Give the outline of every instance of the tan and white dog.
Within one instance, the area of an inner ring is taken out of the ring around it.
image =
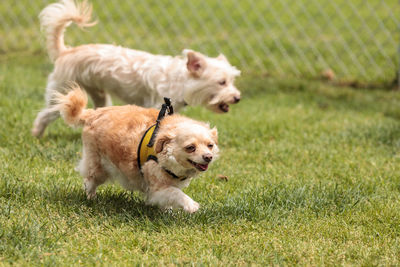
[[[138,190],[145,195],[147,204],[156,205],[162,208],[181,208],[187,212],[194,212],[199,209],[199,204],[182,192],[181,188],[188,186],[193,177],[208,169],[208,165],[218,157],[217,132],[216,128],[210,129],[208,124],[177,115],[166,116],[161,122],[154,140],[154,155],[157,159],[144,161],[140,171],[138,159],[138,148],[142,143],[147,129],[155,124],[159,111],[155,109],[149,109],[132,105],[107,107],[95,109],[85,109],[87,102],[87,96],[78,86],[66,95],[59,94],[55,99],[56,104],[52,106],[54,110],[60,112],[66,123],[72,126],[83,126],[82,138],[83,144],[82,158],[78,166],[79,171],[83,177],[87,197],[91,198],[95,196],[97,187],[110,179],[117,179],[127,190]]]
[[[48,53],[55,66],[54,71],[49,75],[45,97],[47,106],[37,115],[32,132],[34,136],[41,136],[49,123],[58,118],[59,114],[51,108],[55,93],[61,91],[69,81],[74,81],[84,88],[91,97],[96,108],[111,105],[110,94],[117,96],[124,102],[145,107],[159,107],[162,103],[164,96],[172,99],[176,111],[186,105],[202,105],[215,112],[223,113],[229,111],[229,105],[240,101],[240,93],[234,85],[234,78],[241,74],[234,66],[233,68],[223,54],[213,59],[193,50],[184,50],[181,56],[176,57],[153,54],[112,45],[96,44],[84,45],[76,47],[66,47],[64,43],[64,32],[67,26],[74,22],[82,28],[93,25],[90,21],[92,8],[85,2],[77,4],[72,0],[62,0],[58,3],[50,4],[40,14],[41,26],[46,35]]]

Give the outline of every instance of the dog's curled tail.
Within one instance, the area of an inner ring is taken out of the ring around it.
[[[85,123],[85,120],[89,117],[93,110],[89,109],[85,109],[86,105],[87,105],[88,99],[86,94],[78,85],[74,84],[66,95],[60,93],[56,93],[54,100],[56,104],[54,105],[54,109],[60,112],[61,116],[67,124],[74,127],[81,126]]]
[[[85,0],[81,3],[77,3],[73,0],[61,0],[60,2],[51,4],[44,8],[39,15],[40,23],[42,31],[45,32],[47,49],[50,57],[53,62],[55,61],[61,52],[67,49],[64,43],[64,33],[66,28],[73,22],[74,22],[81,28],[93,26],[97,23],[91,21],[92,6]]]

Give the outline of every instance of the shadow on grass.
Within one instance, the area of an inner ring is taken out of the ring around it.
[[[105,186],[105,188],[100,187],[95,198],[90,200],[87,199],[83,188],[71,187],[63,188],[59,187],[58,189],[48,191],[48,194],[44,195],[45,200],[52,204],[67,206],[67,213],[84,213],[93,217],[97,217],[100,215],[104,217],[115,217],[120,219],[118,220],[128,221],[142,218],[143,220],[147,219],[154,220],[158,216],[164,213],[157,208],[145,205],[144,199],[140,197],[138,193],[124,190],[116,190],[111,186]]]
[[[4,182],[0,183],[0,196],[18,203],[18,206],[30,205],[31,200],[41,200],[29,207],[30,211],[41,208],[34,205],[41,205],[53,210],[62,217],[81,218],[90,218],[90,220],[111,221],[113,225],[125,224],[127,223],[147,228],[151,225],[151,230],[156,230],[163,226],[177,226],[212,225],[245,220],[255,222],[266,220],[272,224],[278,224],[284,222],[289,217],[297,213],[306,213],[320,217],[336,215],[349,210],[353,211],[360,202],[367,201],[371,196],[376,194],[376,185],[372,183],[361,183],[352,185],[344,184],[313,184],[303,185],[296,183],[287,184],[283,183],[266,185],[262,188],[255,188],[226,197],[223,201],[204,203],[200,201],[201,209],[194,214],[188,214],[182,211],[163,211],[155,207],[147,206],[138,194],[123,190],[117,190],[112,186],[107,186],[100,191],[96,199],[92,200],[87,200],[82,188],[65,184],[54,185],[42,188],[37,185],[29,185],[15,181],[11,183]]]

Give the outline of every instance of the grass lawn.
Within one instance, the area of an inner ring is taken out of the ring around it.
[[[155,208],[146,206],[138,194],[125,191],[117,185],[101,186],[96,201],[85,200],[81,177],[73,170],[81,154],[80,129],[70,129],[60,120],[50,126],[44,137],[38,141],[29,134],[35,114],[42,106],[46,77],[53,67],[44,56],[5,57],[0,62],[0,265],[85,265],[102,264],[121,266],[128,264],[190,264],[221,265],[273,264],[294,265],[398,265],[400,254],[400,97],[397,92],[378,90],[363,91],[344,88],[335,88],[323,83],[297,80],[277,81],[265,78],[243,77],[237,83],[243,94],[243,100],[226,115],[217,115],[200,108],[188,108],[183,113],[194,118],[208,121],[219,128],[221,157],[209,171],[194,181],[185,192],[201,204],[200,212],[190,215],[179,212],[164,213]],[[217,178],[218,173],[230,177],[227,182]]]

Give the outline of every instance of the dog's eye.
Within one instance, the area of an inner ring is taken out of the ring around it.
[[[196,149],[197,148],[193,145],[188,145],[190,146],[185,147],[186,152],[190,153],[195,151]]]
[[[209,144],[208,147],[210,149],[214,148],[213,147],[213,144]]]
[[[226,84],[226,80],[223,80],[218,83],[223,86],[224,85]]]

